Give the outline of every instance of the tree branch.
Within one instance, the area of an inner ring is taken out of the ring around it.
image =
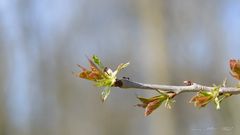
[[[94,55],[92,59],[88,59],[90,65],[90,69],[83,68],[80,64],[79,66],[82,70],[82,72],[73,73],[76,76],[85,79],[89,80],[94,81],[96,86],[101,87],[105,87],[101,94],[102,98],[102,102],[106,100],[110,93],[110,87],[130,88],[150,90],[158,91],[158,95],[148,98],[140,97],[136,97],[140,100],[141,104],[137,104],[137,106],[145,108],[145,116],[150,114],[164,102],[166,107],[170,108],[173,101],[172,99],[177,95],[181,93],[188,92],[196,92],[197,94],[191,98],[190,103],[194,103],[195,107],[205,107],[208,103],[212,102],[216,104],[216,109],[220,109],[220,104],[222,100],[232,95],[240,94],[240,87],[226,87],[226,79],[221,86],[206,86],[190,82],[192,81],[184,81],[185,85],[181,86],[166,85],[148,84],[136,82],[129,80],[129,78],[124,77],[121,79],[117,79],[117,73],[128,65],[129,63],[124,64],[120,64],[115,71],[103,66],[99,58]],[[233,59],[229,61],[231,71],[230,72],[232,76],[239,80],[240,80],[240,60],[235,60]]]
[[[123,88],[133,88],[138,89],[155,90],[159,90],[169,92],[173,92],[177,94],[183,93],[186,92],[192,92],[207,91],[211,91],[215,88],[213,87],[211,87],[202,85],[195,83],[193,83],[188,86],[181,86],[163,85],[151,84],[147,84],[131,81],[127,79],[118,79],[115,84],[114,86],[116,87]],[[230,87],[221,87],[220,86],[219,91],[220,94],[227,93],[234,94],[232,95],[240,94],[240,88]]]

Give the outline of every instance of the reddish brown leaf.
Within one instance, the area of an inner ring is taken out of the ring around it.
[[[195,106],[199,107],[203,107],[207,105],[212,99],[214,97],[210,96],[207,96],[199,94],[198,95],[193,97],[190,101],[190,103],[194,103]]]
[[[88,70],[84,67],[78,64],[76,65],[79,67],[84,71]]]
[[[82,72],[79,72],[73,74],[76,76],[84,79],[96,81],[97,80],[103,79],[104,74],[103,73],[89,58],[90,68],[89,70],[84,67],[80,65],[78,65],[82,70]]]
[[[89,60],[91,70],[99,73],[99,74],[103,74],[103,72],[98,68],[96,64],[94,64],[94,62],[90,59],[88,57],[88,62]]]
[[[230,74],[237,79],[240,80],[240,60],[231,59],[229,62],[230,68],[231,69]]]
[[[147,116],[151,114],[154,110],[158,108],[161,104],[162,103],[160,99],[156,100],[155,100],[151,102],[149,102],[145,109],[145,116]]]
[[[135,105],[139,107],[145,108],[145,116],[146,116],[150,115],[153,111],[159,107],[163,101],[167,99],[167,97],[162,95],[158,96],[156,96],[149,98],[136,97],[143,103]]]

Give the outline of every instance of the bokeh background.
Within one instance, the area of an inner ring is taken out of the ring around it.
[[[0,0],[0,135],[7,135],[176,135],[238,135],[240,131],[240,96],[234,96],[224,101],[221,110],[216,110],[212,104],[202,109],[195,108],[188,102],[193,94],[189,93],[177,96],[175,105],[171,110],[161,107],[148,117],[144,117],[144,110],[133,106],[138,103],[136,94],[148,97],[155,94],[139,90],[126,90],[114,88],[106,103],[102,104],[100,98],[100,89],[95,87],[89,82],[72,76],[71,71],[80,71],[76,64],[88,65],[85,55],[90,56],[94,54],[98,55],[106,66],[114,68],[120,63],[130,61],[131,65],[118,76],[127,76],[135,81],[149,83],[181,85],[184,80],[190,80],[206,85],[221,84],[224,78],[228,78],[228,85],[233,85],[237,83],[229,74],[228,59],[240,57],[240,0],[234,0],[102,0]]]

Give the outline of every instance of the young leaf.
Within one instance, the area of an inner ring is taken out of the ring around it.
[[[102,102],[104,102],[110,94],[111,90],[110,91],[110,87],[105,87],[105,89],[103,90],[101,94],[102,96]]]
[[[117,77],[118,76],[116,76],[119,71],[126,67],[129,63],[124,64],[120,64],[115,72],[113,73],[111,69],[106,67],[104,67],[99,58],[95,55],[93,55],[92,59],[87,58],[89,62],[90,66],[90,69],[84,68],[83,66],[79,65],[77,65],[81,68],[82,72],[78,72],[74,73],[73,74],[77,77],[89,80],[94,81],[96,86],[99,87],[105,87],[101,94],[102,96],[102,101],[105,101],[109,95],[110,93],[110,87],[112,87],[116,81]]]
[[[110,79],[113,79],[110,81],[114,82],[115,78],[111,75],[106,74],[103,70],[105,70],[99,66],[104,66],[101,63],[100,59],[96,56],[93,56],[92,59],[94,60],[88,59],[90,65],[90,69],[84,68],[83,66],[79,65],[78,65],[82,70],[82,72],[72,73],[77,77],[78,77],[89,80],[97,82],[99,82],[100,80],[101,84],[103,84],[102,82],[106,81],[109,82]],[[103,83],[105,84],[109,84],[107,83]],[[104,85],[102,85],[100,85],[102,86]]]
[[[114,76],[118,73],[123,69],[127,67],[130,63],[129,62],[124,64],[122,62],[113,73]]]
[[[194,103],[195,106],[201,108],[199,107],[203,107],[207,105],[213,98],[213,96],[211,95],[205,94],[204,92],[204,94],[201,92],[200,92],[190,100],[190,103]]]
[[[171,109],[172,108],[172,104],[175,103],[175,102],[176,101],[171,98],[167,98],[165,102],[165,106],[166,108]]]
[[[142,102],[141,104],[137,104],[138,108],[139,107],[145,108],[145,116],[146,116],[150,115],[153,111],[159,107],[166,98],[165,96],[159,95],[160,96],[155,96],[150,98],[136,97]]]
[[[148,103],[145,110],[145,114],[144,112],[145,116],[146,116],[150,115],[153,111],[159,107],[162,103],[160,99],[156,100],[153,101]]]
[[[95,55],[94,54],[92,58],[94,63],[98,65],[102,70],[104,67],[99,58]]]
[[[89,70],[80,65],[78,65],[82,70],[82,72],[77,72],[73,73],[75,72],[72,73],[77,77],[78,77],[89,80],[96,81],[96,80],[103,79],[103,77],[101,73],[97,70],[95,68],[91,68],[91,70]]]
[[[166,94],[160,94],[160,95],[149,98],[137,97],[142,103],[140,104],[135,105],[139,107],[145,108],[145,116],[148,116],[149,115],[155,110],[165,101],[165,107],[169,108],[170,110],[171,106],[170,106],[173,102],[172,97],[173,99],[172,93],[169,94],[169,96],[167,92]]]
[[[99,74],[104,75],[103,71],[101,71],[103,70],[99,68],[98,65],[95,64],[92,60],[88,58],[88,62],[89,60],[91,70],[99,72]]]
[[[216,109],[220,109],[220,103],[223,99],[221,94],[220,96],[219,93],[220,86],[215,86],[214,89],[209,92],[203,91],[198,92],[198,94],[191,99],[190,102],[190,103],[194,103],[195,106],[201,108],[201,107],[205,107],[206,105],[212,101],[216,104]]]
[[[240,80],[240,60],[231,59],[229,62],[230,68],[231,69],[230,74],[235,78],[239,80]]]
[[[111,87],[115,81],[115,79],[109,78],[105,78],[107,79],[97,80],[95,84],[97,87],[107,87],[105,86]]]
[[[218,97],[215,97],[214,102],[216,104],[216,108],[217,110],[220,109],[220,101]]]

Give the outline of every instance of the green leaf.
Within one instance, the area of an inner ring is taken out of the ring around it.
[[[203,96],[211,96],[212,94],[212,92],[202,91],[200,91],[199,94],[201,94]]]
[[[165,102],[165,106],[166,108],[171,109],[173,104],[174,102],[175,104],[175,100],[171,99],[172,98],[167,98]]]
[[[142,97],[137,96],[137,97],[142,103],[147,104],[150,100],[150,99]]]
[[[104,67],[99,58],[95,55],[94,54],[92,58],[94,62],[94,63],[98,65],[102,70]]]
[[[220,101],[218,97],[217,96],[214,100],[215,105],[216,103],[216,108],[217,110],[220,109]]]
[[[97,80],[95,84],[97,87],[102,87],[106,86],[111,87],[115,81],[115,79],[114,78],[111,78],[107,79]]]
[[[119,72],[123,69],[127,67],[130,63],[129,62],[124,64],[122,63],[120,64],[114,72],[113,75],[116,76],[118,72]]]
[[[219,91],[221,86],[215,86],[213,90],[212,89],[212,94],[214,98],[219,96]]]
[[[101,94],[102,96],[102,102],[104,102],[110,94],[111,90],[110,91],[110,87],[105,87],[105,89],[103,90]]]
[[[127,67],[130,63],[129,62],[124,64],[123,63],[118,66],[117,70],[119,71]]]
[[[227,83],[227,79],[226,77],[223,81],[223,82],[222,86],[225,87],[226,87]]]
[[[222,86],[214,86],[214,89],[212,90],[212,94],[214,98],[214,103],[216,104],[216,108],[217,110],[220,109],[220,103],[222,99],[218,99],[220,98],[219,93],[220,87]]]

